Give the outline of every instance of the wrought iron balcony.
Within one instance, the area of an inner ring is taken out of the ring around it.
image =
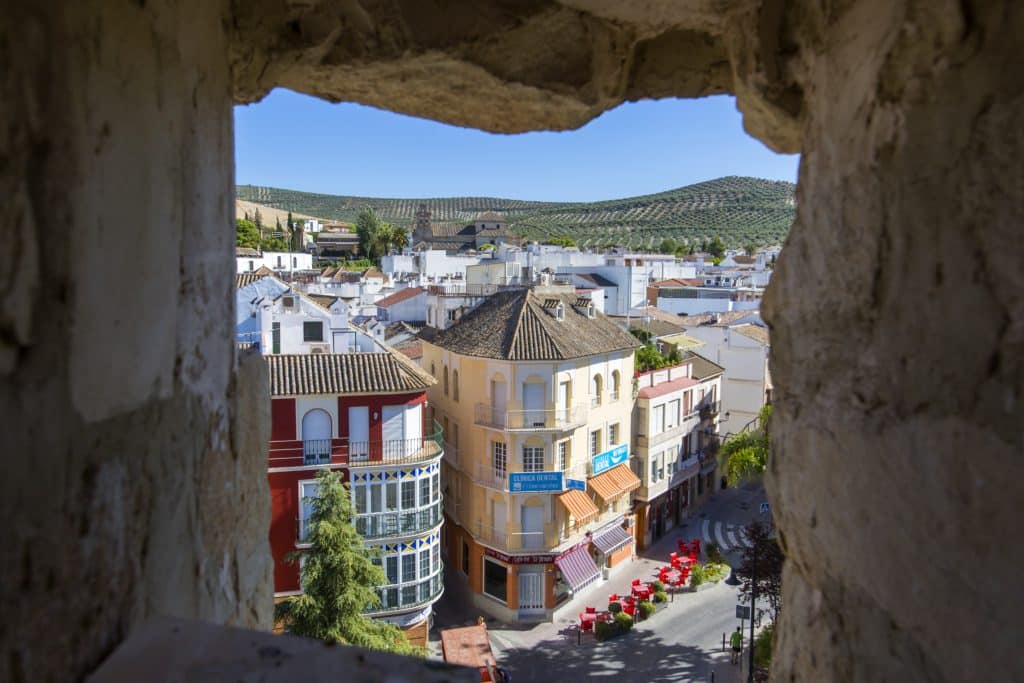
[[[443,455],[443,431],[436,419],[433,423],[433,433],[420,438],[396,440],[364,441],[343,440],[350,467],[367,467],[391,464],[406,464],[433,459]]]
[[[478,403],[475,408],[475,424],[489,428],[513,431],[562,431],[576,428],[586,423],[588,413],[587,406],[580,404],[564,408],[503,410],[487,403]]]

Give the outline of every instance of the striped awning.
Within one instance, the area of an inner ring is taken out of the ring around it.
[[[632,471],[628,465],[624,463],[611,468],[607,471],[588,480],[588,487],[606,503],[614,501],[623,495],[637,489],[641,486],[641,481]]]
[[[597,517],[599,513],[599,509],[584,492],[577,489],[570,489],[557,496],[558,501],[572,517],[575,524],[583,524]]]
[[[598,579],[601,574],[590,554],[586,545],[581,545],[555,560],[555,564],[561,572],[563,577],[573,591],[577,591]]]
[[[626,529],[620,526],[615,526],[597,533],[592,536],[591,541],[601,552],[607,555],[619,549],[632,541],[632,537]]]

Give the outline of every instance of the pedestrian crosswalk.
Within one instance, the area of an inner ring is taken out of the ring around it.
[[[726,552],[752,547],[752,544],[746,536],[744,529],[741,525],[728,524],[706,519],[702,523],[702,539],[705,544],[712,542],[716,543],[722,552]]]

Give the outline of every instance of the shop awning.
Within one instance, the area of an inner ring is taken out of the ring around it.
[[[597,533],[592,536],[591,541],[603,554],[608,555],[629,543],[632,541],[632,537],[626,529],[620,526],[615,526]]]
[[[641,486],[641,481],[632,471],[627,464],[623,463],[614,467],[607,471],[588,480],[588,487],[605,502],[611,502],[625,494],[637,489]]]
[[[599,513],[599,509],[584,492],[577,489],[570,489],[557,496],[558,501],[572,517],[575,524],[583,524],[597,517]]]
[[[563,577],[573,591],[577,591],[595,581],[601,576],[600,571],[593,560],[585,544],[572,550],[555,560],[555,564],[561,572]]]

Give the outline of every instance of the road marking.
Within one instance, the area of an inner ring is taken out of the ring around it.
[[[720,550],[724,552],[729,549],[729,545],[725,542],[724,537],[722,533],[722,526],[720,522],[715,522],[715,534],[718,541],[718,545]]]

